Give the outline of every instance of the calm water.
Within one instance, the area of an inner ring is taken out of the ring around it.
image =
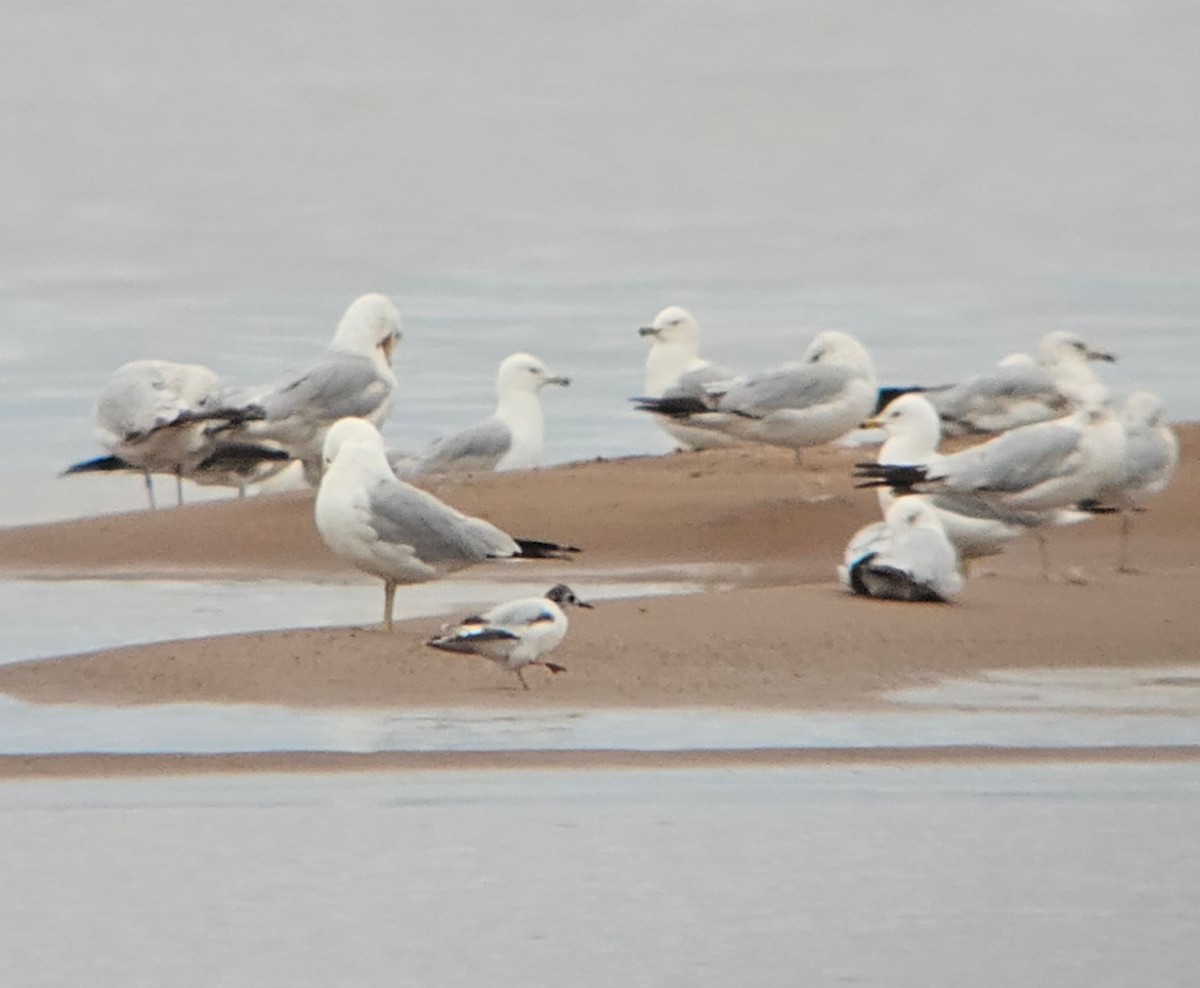
[[[404,308],[408,330],[397,364],[404,392],[386,432],[396,445],[412,445],[487,412],[495,363],[514,348],[531,349],[577,380],[569,392],[547,395],[549,460],[665,450],[666,442],[624,404],[639,388],[643,348],[633,330],[670,301],[694,308],[712,354],[742,368],[794,357],[816,326],[841,325],[861,333],[888,381],[953,380],[1061,325],[1080,329],[1123,356],[1110,381],[1159,389],[1175,417],[1200,416],[1190,377],[1200,358],[1200,207],[1193,164],[1199,159],[1200,7],[1174,0],[973,5],[830,0],[557,4],[518,2],[170,3],[10,1],[0,13],[0,106],[6,133],[0,164],[0,445],[0,524],[141,506],[137,482],[57,482],[56,470],[94,453],[89,407],[105,376],[120,362],[145,355],[207,363],[240,384],[263,379],[320,349],[345,303],[364,290],[389,291]]]
[[[99,988],[454,985],[607,986],[854,985],[884,988],[1009,988],[1018,984],[1063,988],[1191,988],[1198,964],[1200,774],[1194,765],[641,772],[419,774],[7,784],[0,810],[1,981],[30,988],[83,984]]]

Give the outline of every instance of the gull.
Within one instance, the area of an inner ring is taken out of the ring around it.
[[[530,665],[542,665],[553,673],[566,672],[565,667],[542,659],[565,639],[569,623],[563,608],[574,606],[591,609],[593,605],[582,600],[566,584],[557,584],[540,597],[525,598],[501,604],[481,614],[469,616],[426,642],[427,646],[448,652],[480,655],[514,672],[525,690],[530,690],[523,674],[523,668]]]
[[[205,366],[147,359],[128,362],[117,369],[101,389],[94,410],[95,432],[107,456],[75,464],[63,472],[68,475],[96,472],[131,471],[142,472],[151,509],[156,507],[151,474],[166,473],[176,477],[177,503],[183,504],[182,479],[203,473],[205,461],[214,454],[226,430],[263,416],[262,408],[243,402],[231,402],[216,372]]]
[[[504,359],[499,366],[496,379],[497,406],[494,415],[463,430],[435,440],[405,472],[416,474],[454,473],[481,470],[507,471],[533,469],[540,464],[544,443],[544,427],[540,396],[541,389],[547,385],[568,386],[570,378],[552,373],[540,359],[527,353],[515,353]]]
[[[251,437],[272,440],[302,462],[306,478],[314,484],[320,479],[322,443],[328,428],[342,417],[360,417],[379,427],[390,411],[397,382],[392,369],[393,353],[402,333],[401,315],[392,301],[382,294],[365,294],[350,304],[338,324],[331,342],[324,352],[265,386],[245,390],[242,400],[264,409],[264,420],[247,425],[243,431]]]
[[[889,508],[883,521],[867,526],[855,533],[846,549],[843,565],[838,567],[839,578],[845,587],[860,595],[913,602],[952,601],[961,591],[964,585],[956,552],[935,512],[930,505],[918,498],[907,496],[897,499]]]
[[[1163,491],[1173,477],[1179,463],[1180,451],[1178,438],[1165,420],[1160,397],[1148,391],[1135,391],[1127,397],[1120,414],[1120,421],[1125,433],[1126,443],[1119,470],[1112,483],[1099,491],[1091,503],[1082,504],[1085,510],[1104,512],[1114,510],[1120,513],[1120,538],[1117,570],[1121,572],[1134,572],[1128,561],[1128,543],[1133,513],[1140,510],[1142,501]]]
[[[639,335],[653,338],[647,354],[644,373],[644,396],[654,398],[703,398],[703,385],[731,380],[737,375],[699,356],[698,326],[692,314],[682,307],[671,306],[658,313],[651,325],[639,328]],[[718,432],[688,426],[666,415],[655,415],[656,423],[685,449],[697,450],[738,445],[738,440]]]
[[[1036,361],[1024,354],[1010,354],[988,373],[971,377],[957,385],[943,389],[930,389],[929,395],[942,418],[947,432],[955,434],[1002,432],[1019,426],[1056,419],[1082,405],[1100,403],[1108,397],[1107,389],[1091,369],[1090,361],[1115,361],[1113,354],[1095,349],[1077,334],[1066,331],[1053,331],[1038,343]]]
[[[856,338],[841,331],[819,332],[805,352],[802,361],[744,375],[724,384],[708,384],[702,397],[636,398],[640,410],[665,414],[685,425],[712,430],[724,435],[794,449],[798,460],[802,449],[835,440],[855,427],[872,412],[878,399],[875,375],[869,354]]]
[[[514,538],[486,521],[463,514],[429,494],[398,479],[389,464],[383,440],[376,427],[366,420],[350,417],[338,421],[327,432],[323,452],[325,467],[315,502],[315,521],[319,534],[334,553],[356,567],[384,580],[384,627],[391,631],[394,595],[398,584],[425,582],[482,561],[515,558],[566,558],[566,554],[579,551],[576,547]]]

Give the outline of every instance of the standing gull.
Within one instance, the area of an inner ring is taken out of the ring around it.
[[[569,623],[563,608],[571,605],[590,609],[593,605],[582,600],[565,584],[557,584],[541,597],[526,598],[501,604],[481,614],[468,617],[426,642],[427,646],[448,652],[480,655],[514,672],[525,690],[530,690],[523,674],[523,668],[530,665],[542,665],[553,673],[566,672],[565,667],[542,659],[565,639]]]
[[[315,502],[315,521],[319,534],[334,553],[355,566],[383,580],[385,592],[384,625],[390,632],[395,591],[398,584],[424,582],[482,561],[513,558],[565,558],[566,553],[579,551],[576,547],[516,539],[482,519],[467,516],[425,492],[398,480],[389,464],[381,435],[370,422],[348,417],[330,427],[324,443],[325,470]]]
[[[737,375],[699,356],[699,327],[690,312],[678,306],[671,306],[658,313],[652,324],[639,328],[639,335],[653,338],[646,358],[644,374],[644,396],[650,398],[702,398],[705,394],[703,385],[732,380]],[[667,415],[656,414],[655,419],[661,427],[685,449],[698,450],[738,445],[738,440],[715,431],[689,426]]]
[[[303,463],[306,478],[314,485],[320,479],[322,446],[325,434],[334,422],[348,416],[360,417],[379,427],[390,411],[397,382],[392,369],[393,354],[402,332],[401,315],[392,301],[382,294],[365,294],[354,301],[342,316],[328,349],[307,363],[287,372],[271,384],[243,392],[243,400],[263,408],[265,420],[250,424],[245,431],[250,436],[273,440]]]
[[[547,385],[568,386],[569,378],[552,373],[541,360],[527,353],[514,353],[499,364],[496,381],[497,407],[492,416],[463,430],[435,440],[407,471],[413,474],[433,474],[488,470],[504,471],[533,469],[540,464],[544,443],[544,427],[540,396],[541,389]]]
[[[1113,354],[1095,349],[1076,333],[1056,331],[1046,335],[1038,344],[1036,361],[1023,354],[1009,355],[989,373],[974,376],[950,388],[931,389],[928,393],[950,434],[995,433],[1021,426],[1058,418],[1083,405],[1101,402],[1107,397],[1107,389],[1089,366],[1092,361],[1115,361]]]
[[[215,453],[226,429],[262,416],[262,409],[248,403],[227,401],[227,391],[214,371],[201,365],[182,364],[160,360],[137,360],[120,366],[103,386],[95,404],[94,419],[96,435],[108,456],[72,465],[64,473],[73,474],[132,470],[142,472],[151,509],[156,506],[151,475],[159,472],[176,477],[177,503],[183,504],[182,479],[203,472],[205,462]]]
[[[951,601],[961,592],[964,582],[959,570],[957,554],[934,510],[919,498],[901,496],[888,510],[884,521],[863,528],[852,537],[838,572],[843,585],[857,594],[879,598],[916,602]]]
[[[835,440],[857,426],[874,410],[878,398],[875,374],[869,354],[857,339],[841,331],[823,331],[814,338],[800,362],[744,375],[722,385],[708,385],[701,397],[638,398],[639,410],[668,415],[685,425],[711,430],[724,435],[794,449],[798,459],[802,449]]]

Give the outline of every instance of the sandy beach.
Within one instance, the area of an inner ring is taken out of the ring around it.
[[[299,614],[295,630],[156,643],[0,667],[0,692],[34,703],[151,704],[211,702],[330,707],[630,708],[695,707],[798,710],[871,708],[890,690],[1003,668],[1168,667],[1192,663],[1197,655],[1200,570],[1197,566],[1200,425],[1179,427],[1184,456],[1173,485],[1135,521],[1133,557],[1139,573],[1115,573],[1116,519],[1107,516],[1051,533],[1052,580],[1042,580],[1034,541],[1016,542],[1007,554],[978,562],[959,604],[909,606],[853,598],[836,585],[833,570],[852,531],[876,517],[874,492],[853,489],[848,473],[862,451],[814,450],[799,469],[786,451],[758,448],[583,463],[526,474],[473,476],[429,485],[443,499],[521,536],[571,542],[585,548],[578,561],[497,564],[496,600],[505,599],[504,576],[540,573],[548,584],[565,579],[586,595],[588,580],[650,574],[704,580],[706,592],[684,596],[614,601],[574,616],[571,634],[555,656],[569,671],[553,678],[536,670],[527,694],[512,676],[484,661],[446,656],[422,645],[445,618],[400,622],[391,636],[374,629],[305,630]],[[0,531],[0,569],[9,576],[57,579],[108,577],[361,579],[363,594],[382,598],[378,582],[357,575],[325,548],[312,528],[312,494],[298,493]],[[22,759],[0,772],[37,772],[36,759]]]

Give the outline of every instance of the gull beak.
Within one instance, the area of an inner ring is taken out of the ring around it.
[[[594,609],[594,605],[592,603],[581,600],[576,598],[575,604],[579,607],[587,609]]]
[[[1116,362],[1116,357],[1113,353],[1095,350],[1089,348],[1086,352],[1087,359],[1091,360],[1107,362]]]
[[[866,420],[865,420],[860,424],[859,428],[864,429],[882,428],[883,424],[882,420],[879,416],[875,416]]]
[[[640,336],[658,336],[660,329],[650,326],[644,326],[639,328],[638,332]]]
[[[571,381],[570,377],[559,375],[552,376],[547,376],[543,381],[543,385],[556,385],[565,387],[570,385]]]

